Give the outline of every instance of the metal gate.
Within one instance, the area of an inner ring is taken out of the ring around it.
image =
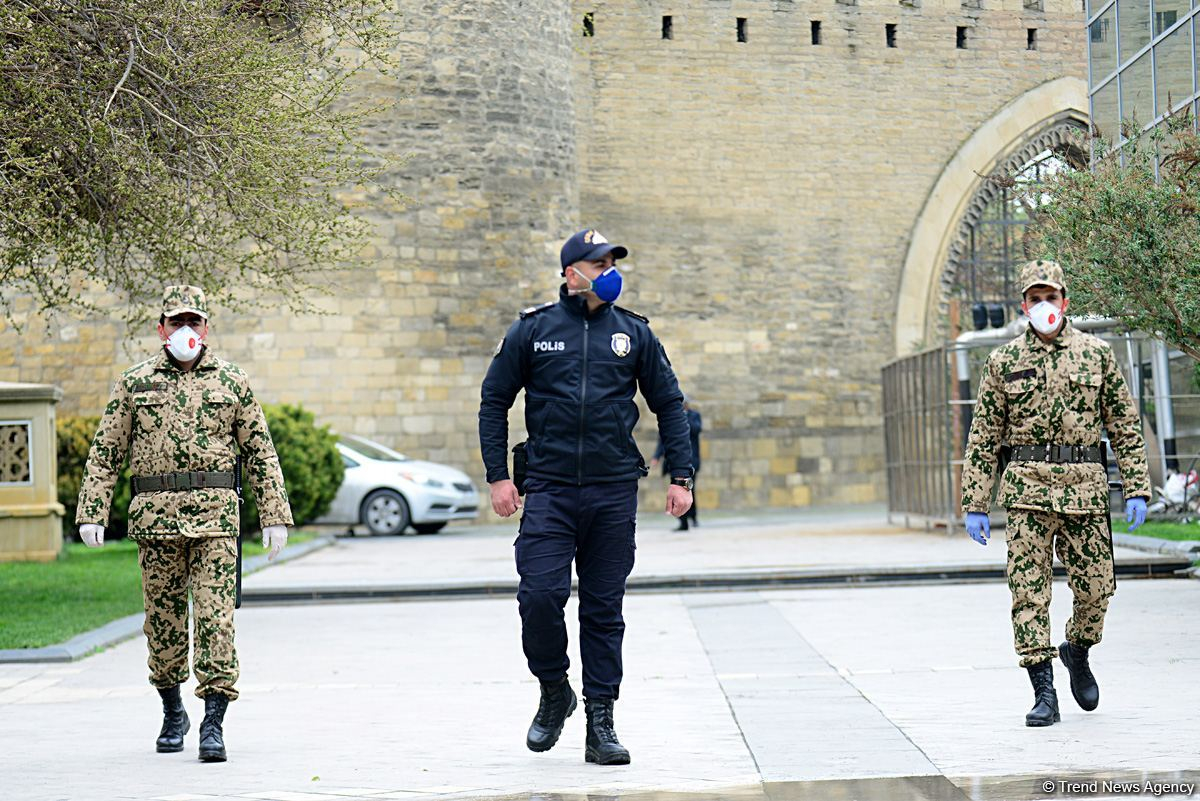
[[[992,349],[1011,340],[1022,327],[1018,321],[1007,328],[967,333],[953,342],[892,361],[881,369],[889,521],[913,528],[955,528],[961,524],[960,483],[966,440],[970,429],[975,390],[985,359]],[[1186,472],[1200,463],[1200,395],[1194,392],[1193,361],[1139,332],[1117,332],[1113,321],[1083,319],[1072,323],[1112,345],[1142,416],[1153,484],[1160,486],[1168,469]],[[1186,387],[1188,391],[1172,392],[1172,386]]]

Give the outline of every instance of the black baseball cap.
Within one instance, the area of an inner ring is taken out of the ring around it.
[[[629,256],[626,247],[611,244],[596,229],[586,229],[575,234],[566,241],[561,249],[560,258],[562,268],[580,261],[598,261],[611,253],[615,261]]]

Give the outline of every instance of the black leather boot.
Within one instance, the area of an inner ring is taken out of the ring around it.
[[[1092,711],[1097,708],[1099,700],[1099,688],[1088,662],[1090,648],[1065,641],[1059,647],[1060,658],[1070,673],[1070,685],[1073,697],[1081,708],[1086,711]]]
[[[625,765],[630,763],[629,751],[623,747],[618,740],[614,728],[614,701],[610,699],[584,700],[587,717],[587,728],[585,758],[587,762],[605,765]]]
[[[558,682],[541,682],[541,696],[538,710],[527,734],[527,747],[533,752],[542,752],[550,750],[558,741],[566,720],[577,708],[577,698],[570,686],[568,679],[565,677]]]
[[[182,703],[179,684],[168,688],[157,688],[162,700],[163,710],[163,723],[156,742],[156,751],[160,753],[173,753],[182,751],[184,746],[183,737],[190,729],[190,722]]]
[[[218,693],[205,696],[205,714],[201,724],[199,732],[200,736],[199,759],[205,762],[223,762],[227,760],[227,756],[223,739],[223,718],[229,703],[228,697]]]
[[[1060,721],[1060,716],[1056,692],[1053,683],[1053,669],[1051,659],[1027,668],[1035,695],[1035,705],[1026,716],[1026,726],[1037,727],[1049,726]]]

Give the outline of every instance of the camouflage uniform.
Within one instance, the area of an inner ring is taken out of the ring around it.
[[[218,358],[206,348],[192,368],[185,373],[165,351],[125,371],[117,380],[89,454],[80,491],[76,523],[107,526],[113,487],[127,455],[133,477],[197,471],[233,472],[239,449],[244,458],[244,473],[258,503],[262,527],[293,524],[279,463],[262,411],[241,368]],[[237,492],[229,487],[140,493],[133,496],[129,510],[129,537],[138,542],[143,581],[151,683],[160,689],[182,683],[188,676],[187,596],[191,589],[194,617],[196,696],[220,693],[236,700],[237,659],[234,644],[233,612],[236,575],[236,543],[239,527]],[[169,287],[162,306],[166,317],[189,310],[204,315],[203,294],[195,287]]]
[[[1002,446],[1045,444],[1098,446],[1106,428],[1124,480],[1126,497],[1151,497],[1140,417],[1110,347],[1100,339],[1073,328],[1068,320],[1055,338],[1045,343],[1032,328],[989,355],[980,382],[962,476],[962,511],[988,513],[998,455]],[[1040,664],[1058,653],[1050,644],[1050,610],[1052,547],[1066,567],[1074,601],[1066,639],[1082,647],[1100,642],[1109,598],[1115,593],[1107,477],[1100,463],[1057,463],[1013,460],[1003,473],[997,501],[1008,510],[1008,570],[1015,644],[1022,666]],[[1064,285],[1060,266],[1051,262],[1031,262],[1022,272],[1022,284]]]

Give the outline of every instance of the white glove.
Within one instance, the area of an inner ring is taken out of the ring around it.
[[[104,527],[96,524],[82,524],[79,529],[79,534],[82,540],[88,547],[95,548],[103,546],[104,542]]]
[[[266,526],[262,531],[262,543],[264,548],[269,548],[270,552],[268,556],[268,561],[273,560],[286,545],[288,536],[287,527],[283,525]]]

